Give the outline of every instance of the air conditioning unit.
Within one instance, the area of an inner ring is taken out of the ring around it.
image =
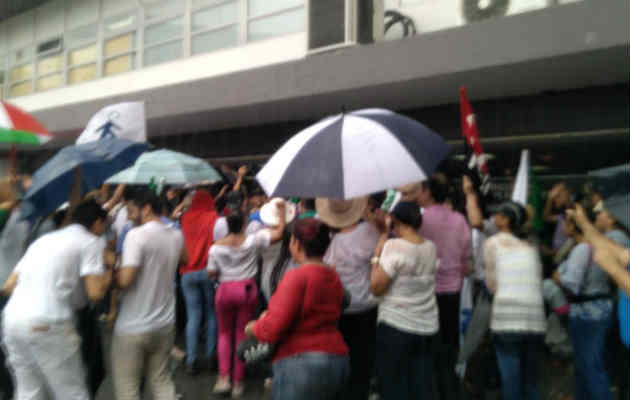
[[[40,43],[37,47],[37,55],[42,56],[52,54],[59,52],[63,50],[63,38],[56,38]]]
[[[309,53],[315,53],[352,45],[359,43],[370,43],[381,40],[384,32],[384,0],[308,0],[308,47]]]

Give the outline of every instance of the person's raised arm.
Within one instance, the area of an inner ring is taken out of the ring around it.
[[[553,204],[556,198],[560,193],[563,187],[562,183],[558,183],[552,187],[552,188],[548,193],[546,201],[543,215],[543,219],[545,222],[552,223],[557,222],[557,216],[553,214]]]
[[[589,221],[581,205],[576,205],[574,210],[567,211],[568,216],[573,217],[582,230],[585,238],[594,248],[594,261],[611,276],[617,286],[619,286],[626,294],[630,295],[630,273],[626,268],[630,261],[630,253],[628,249],[617,244],[600,233]]]
[[[246,174],[248,170],[248,166],[242,165],[238,170],[237,175],[237,179],[234,185],[232,191],[237,193],[240,189],[243,181],[243,179]]]
[[[8,297],[12,294],[15,289],[17,285],[18,279],[18,275],[14,270],[9,276],[7,280],[0,291],[0,295],[7,297]]]
[[[468,221],[471,227],[481,230],[483,229],[483,214],[478,201],[477,195],[474,189],[472,181],[469,176],[463,174],[462,181],[462,189],[465,195],[466,201],[466,210]]]
[[[127,235],[124,242],[123,247],[121,268],[118,269],[116,276],[116,283],[119,288],[126,289],[132,285],[135,281],[139,270],[142,266],[142,246],[141,239],[135,237],[136,231],[132,229]]]
[[[276,243],[282,239],[286,225],[286,205],[285,201],[278,201],[276,204],[279,222],[275,227],[269,229],[270,235],[270,244]]]

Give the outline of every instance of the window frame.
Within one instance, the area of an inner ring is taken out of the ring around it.
[[[144,23],[141,29],[143,34],[141,46],[142,54],[142,61],[143,63],[142,68],[155,66],[167,62],[173,61],[178,59],[187,58],[185,46],[186,28],[186,24],[190,23],[190,17],[187,18],[186,12],[181,13],[173,16],[169,16],[143,21]],[[181,34],[168,39],[158,41],[147,45],[144,41],[146,34],[146,30],[151,27],[168,21],[174,20],[182,18],[182,30]],[[181,43],[181,56],[172,60],[166,61],[155,64],[146,65],[145,59],[146,51],[154,48],[180,41]]]
[[[214,51],[193,53],[192,45],[194,38],[209,33],[221,31],[236,26],[237,28],[237,37],[236,44],[231,46],[227,46],[223,48],[215,50],[216,51],[238,47],[243,45],[242,40],[243,23],[242,19],[244,2],[245,2],[245,8],[247,4],[247,0],[223,0],[211,5],[206,4],[191,9],[190,16],[190,40],[191,44],[190,49],[190,56],[195,56],[203,54],[208,54]],[[195,13],[210,10],[230,3],[235,3],[237,8],[237,14],[236,21],[208,28],[205,28],[197,30],[193,30],[193,16]]]
[[[309,0],[303,0],[302,4],[297,6],[293,6],[258,15],[256,16],[251,16],[247,13],[245,22],[246,30],[245,43],[253,43],[266,40],[280,36],[285,35],[272,36],[268,38],[256,40],[250,40],[249,31],[250,23],[260,20],[273,17],[287,13],[294,12],[303,9],[305,13],[305,17],[304,26],[308,33],[308,24]],[[246,2],[247,9],[249,7],[249,0],[242,0]]]
[[[139,68],[139,57],[138,55],[141,47],[139,31],[142,30],[142,16],[141,11],[136,8],[115,14],[109,15],[102,18],[103,31],[101,56],[100,54],[101,74],[102,78],[118,75],[130,72]],[[132,49],[111,55],[106,55],[106,46],[108,41],[130,34],[133,36]],[[135,14],[135,22],[129,26],[123,29],[115,30],[108,33],[105,29],[105,20],[109,18],[119,17],[127,14]],[[129,70],[122,72],[109,75],[106,75],[105,70],[107,62],[123,56],[129,56],[132,64]]]

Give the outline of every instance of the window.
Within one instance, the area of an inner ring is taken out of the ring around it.
[[[111,17],[105,19],[104,24],[104,30],[107,35],[111,33],[129,30],[135,26],[137,18],[136,11],[126,13],[122,14]]]
[[[94,44],[78,49],[69,52],[69,64],[70,66],[88,63],[91,62],[96,61],[97,55],[97,48],[96,44]]]
[[[135,51],[135,34],[134,32],[112,38],[107,40],[104,45],[104,54],[105,58],[104,65],[104,75],[111,75],[129,71],[134,69]]]
[[[266,17],[250,20],[248,27],[248,41],[254,41],[261,40],[277,36],[304,31],[305,27],[306,16],[304,8],[300,8],[292,10]]]
[[[97,55],[97,48],[96,44],[92,44],[79,49],[73,50],[68,53],[68,63],[69,67],[68,74],[68,83],[78,83],[96,78],[97,74],[97,67],[96,63]]]
[[[221,27],[232,24],[236,24],[238,20],[239,9],[237,1],[230,1],[232,2],[222,4],[218,6],[194,12],[192,16],[192,31],[195,32]]]
[[[33,90],[31,81],[26,81],[28,82],[25,82],[13,85],[10,90],[10,97],[16,97],[26,95],[32,93]]]
[[[45,58],[38,61],[38,75],[41,76],[49,74],[55,72],[60,71],[63,67],[63,58],[61,54],[56,55]]]
[[[18,82],[26,80],[30,80],[33,76],[34,68],[33,70],[33,65],[29,63],[21,66],[12,68],[10,72],[10,82]]]
[[[180,17],[149,26],[145,29],[144,44],[149,45],[166,41],[181,36],[183,32],[183,18]]]
[[[227,28],[222,29],[199,34],[192,38],[192,53],[196,54],[214,51],[224,48],[238,45],[238,26],[234,25]]]
[[[175,15],[183,12],[185,1],[177,0],[143,0],[144,7],[145,11],[145,18],[148,20],[155,20],[164,17]]]
[[[38,79],[37,86],[37,91],[43,91],[63,86],[63,73],[55,73]]]
[[[183,52],[183,43],[182,39],[183,31],[183,18],[179,17],[151,25],[146,28],[144,34],[144,43],[145,47],[144,54],[144,65],[149,66],[173,60],[182,56]]]
[[[153,65],[173,60],[181,57],[182,53],[182,44],[180,40],[175,42],[162,45],[158,46],[145,50],[144,57],[144,64],[147,66]]]
[[[88,25],[82,27],[66,33],[64,42],[68,48],[76,47],[88,43],[95,42],[97,38],[97,24],[96,23]]]
[[[275,0],[271,1],[267,0],[248,0],[248,13],[250,18],[265,15],[267,15],[292,8],[296,8],[302,6],[304,6],[305,2],[304,0]]]
[[[73,84],[95,79],[97,75],[97,71],[96,64],[91,64],[83,66],[74,68],[69,70],[68,75],[68,83]]]
[[[0,98],[1,100],[4,96],[4,89],[5,77],[5,73],[2,69],[5,67],[1,64],[2,62],[2,58],[0,57]]]
[[[239,40],[239,1],[229,1],[216,6],[197,11],[192,14],[192,31],[193,35],[191,40],[192,54],[197,54],[216,50],[237,45]]]

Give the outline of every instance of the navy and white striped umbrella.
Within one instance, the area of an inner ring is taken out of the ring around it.
[[[307,128],[294,136],[277,151],[257,175],[257,179],[268,196],[287,197],[291,196],[348,199],[427,179],[451,150],[443,138],[419,122],[388,110],[380,109],[364,109],[327,118]]]

